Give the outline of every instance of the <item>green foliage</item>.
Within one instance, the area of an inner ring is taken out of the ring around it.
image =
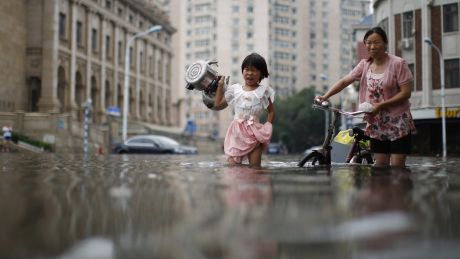
[[[313,88],[307,88],[292,96],[282,99],[278,98],[274,103],[276,115],[274,125],[274,130],[271,143],[281,141],[286,144],[290,153],[299,153],[312,146],[321,144],[324,139],[324,128],[325,118],[324,111],[318,110],[312,108],[312,102],[315,95]]]
[[[41,141],[32,139],[27,136],[17,132],[13,132],[12,137],[13,142],[18,143],[16,142],[21,141],[29,144],[39,148],[43,148],[43,149],[48,151],[52,151],[52,145]]]

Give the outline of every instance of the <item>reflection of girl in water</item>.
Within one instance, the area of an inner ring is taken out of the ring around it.
[[[224,168],[224,178],[228,186],[225,190],[224,194],[227,204],[234,207],[253,205],[262,205],[271,203],[272,195],[271,177],[267,174],[263,173],[259,170],[256,170],[248,167],[240,166],[230,167]]]
[[[228,207],[226,215],[232,217],[231,222],[234,222],[235,227],[245,229],[241,231],[252,233],[253,228],[256,233],[261,233],[260,227],[266,227],[264,223],[267,219],[269,207],[272,202],[273,194],[271,175],[266,172],[243,166],[224,167],[223,178],[226,185],[224,192],[224,199]],[[277,241],[264,238],[255,238],[247,238],[236,240],[238,249],[232,249],[231,253],[228,258],[279,258],[279,245]]]

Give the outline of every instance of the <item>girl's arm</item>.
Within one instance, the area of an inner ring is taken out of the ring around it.
[[[227,107],[228,105],[224,97],[224,87],[225,77],[223,76],[221,76],[219,82],[218,80],[218,84],[214,101],[214,108],[218,109],[222,109]]]
[[[268,113],[267,120],[269,122],[273,124],[273,122],[275,118],[275,111],[273,103],[272,104],[270,97],[269,100],[269,104],[267,108]]]

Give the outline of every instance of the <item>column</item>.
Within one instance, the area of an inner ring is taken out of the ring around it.
[[[101,64],[100,85],[100,89],[101,89],[99,98],[101,103],[100,107],[100,111],[96,111],[101,114],[99,115],[103,118],[105,118],[104,114],[107,106],[105,98],[107,89],[106,88],[106,25],[107,19],[101,14],[100,20],[101,26],[101,39],[100,43],[101,48],[100,49],[101,53],[100,58],[101,56]]]
[[[118,55],[119,51],[118,47],[119,37],[119,29],[116,25],[115,22],[112,22],[114,31],[113,40],[114,43],[113,48],[113,57],[114,67],[113,88],[113,103],[121,109],[122,105],[122,104],[118,103],[118,87],[119,81],[118,74],[119,66],[119,59]]]
[[[140,69],[141,65],[140,50],[142,51],[142,44],[144,40],[141,38],[137,38],[133,44],[133,57],[135,60],[135,70],[136,68],[135,75],[135,86],[134,90],[135,100],[135,110],[134,114],[136,119],[140,119],[141,118],[140,113],[140,78],[141,78]]]
[[[85,8],[86,14],[86,49],[87,62],[86,69],[86,98],[84,99],[85,103],[87,99],[91,97],[91,86],[92,88],[91,80],[92,72],[91,68],[92,60],[92,56],[91,35],[91,27],[92,29],[91,20],[93,11],[88,7]],[[93,109],[94,107],[94,101],[96,100],[92,100],[93,102]]]
[[[58,112],[60,105],[57,98],[58,72],[58,48],[59,44],[58,33],[59,20],[58,22],[59,12],[58,0],[43,0],[43,34],[42,57],[42,87],[40,99],[38,105],[41,112]]]
[[[70,18],[71,22],[70,33],[70,48],[71,52],[70,63],[70,74],[69,78],[70,88],[70,96],[71,114],[72,118],[77,119],[78,115],[78,109],[75,98],[76,84],[76,73],[77,67],[76,63],[77,49],[76,33],[77,13],[77,1],[69,1],[70,9],[70,13],[71,17]]]
[[[432,47],[423,41],[422,46],[422,53],[421,57],[422,69],[422,106],[433,106],[432,83],[432,69],[431,71],[432,63],[431,55],[432,51]],[[421,8],[422,38],[422,42],[426,36],[431,38],[431,8],[428,4],[429,1],[425,0],[422,4]]]

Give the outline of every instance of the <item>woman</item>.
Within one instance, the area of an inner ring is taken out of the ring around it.
[[[315,97],[315,101],[321,102],[340,92],[346,87],[356,81],[360,81],[359,99],[360,107],[366,107],[362,104],[370,103],[371,107],[363,119],[367,122],[365,132],[371,139],[371,150],[374,154],[375,162],[375,166],[385,166],[389,165],[399,167],[404,167],[407,155],[411,152],[411,135],[416,133],[415,126],[410,112],[411,82],[413,78],[406,61],[399,57],[387,53],[388,40],[385,31],[379,27],[375,27],[366,32],[364,40],[369,55],[369,59],[364,59],[346,76],[342,78],[337,82],[322,96]]]

